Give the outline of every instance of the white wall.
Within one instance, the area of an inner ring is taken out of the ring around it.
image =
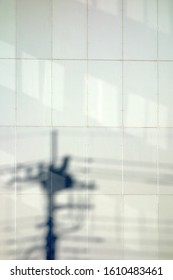
[[[45,249],[47,197],[38,180],[24,180],[30,173],[37,175],[40,162],[48,164],[52,161],[51,130],[57,130],[57,165],[61,165],[64,156],[70,156],[69,173],[78,181],[73,189],[62,191],[55,197],[58,208],[55,215],[56,234],[61,237],[57,243],[56,258],[64,259],[173,259],[173,253],[173,139],[173,112],[172,108],[173,98],[173,0],[0,0],[0,184],[0,202],[2,211],[0,213],[0,259],[45,258]],[[86,186],[79,190],[78,183]],[[95,185],[94,189],[89,188],[90,184]],[[29,165],[32,169],[26,169]]]

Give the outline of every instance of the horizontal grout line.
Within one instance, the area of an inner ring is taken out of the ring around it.
[[[137,126],[59,126],[55,125],[51,126],[47,125],[43,126],[29,125],[0,125],[0,127],[15,128],[48,128],[53,128],[51,129],[58,128],[72,128],[89,129],[96,129],[94,128],[101,129],[131,129],[131,128],[135,129],[139,129],[143,128],[148,129],[173,129],[173,125],[172,127],[160,126],[153,127]]]
[[[120,194],[108,193],[91,193],[86,191],[84,192],[83,190],[83,193],[76,193],[78,192],[70,193],[61,193],[54,195],[57,196],[67,196],[65,195],[72,196],[76,195],[83,196],[106,196],[123,196],[121,197],[128,196],[173,196],[173,194],[171,193],[164,194],[160,193],[150,194],[145,193],[137,194],[129,194],[123,193],[125,194],[119,193]],[[16,194],[16,196],[27,195],[35,195],[44,197],[48,195],[46,193],[44,194],[35,192],[31,193],[27,193],[21,192],[21,193],[17,191]],[[10,196],[15,194],[8,192],[2,192],[1,194],[0,192],[0,196],[3,195],[8,195]]]
[[[130,62],[173,62],[173,59],[141,59],[81,59],[75,58],[77,59],[65,58],[66,59],[60,58],[0,58],[0,60],[23,60],[40,61],[38,60],[45,61],[108,61],[127,62],[125,61]]]
[[[43,197],[47,196],[47,194],[34,192],[35,193],[28,193],[27,192],[23,193],[25,192],[21,193],[23,192],[19,193],[20,192],[16,191],[16,195],[38,195]],[[7,192],[2,192],[1,191],[0,196],[3,195],[7,195],[11,196],[14,195],[15,189],[14,190],[10,192],[11,191]]]
[[[139,193],[137,194],[133,193],[135,194],[129,194],[123,193],[125,194],[119,193],[121,194],[116,194],[112,193],[108,194],[103,193],[103,194],[96,193],[94,194],[95,193],[91,194],[93,193],[88,193],[88,195],[93,195],[91,196],[95,195],[93,196],[100,195],[106,195],[111,196],[109,195],[113,196],[111,195],[118,196],[123,196],[121,197],[128,196],[161,196],[159,195],[163,196],[161,195],[166,196],[166,195],[169,196],[167,195],[171,196],[169,195],[173,196],[173,195],[172,193],[164,194],[155,193],[155,194],[140,193],[139,195]]]

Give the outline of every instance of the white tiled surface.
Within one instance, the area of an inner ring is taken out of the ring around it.
[[[44,126],[51,125],[51,62],[47,60],[18,60],[17,63],[17,124],[25,126]]]
[[[158,26],[159,34],[158,32],[159,46],[159,59],[167,59],[165,60],[173,59],[173,19],[172,14],[173,4],[172,0],[158,0]]]
[[[0,125],[14,125],[15,123],[15,103],[16,97],[15,99],[16,92],[15,94],[16,88],[16,78],[15,80],[16,74],[15,67],[16,63],[14,60],[4,59],[0,61],[0,110],[1,114],[0,119]]]
[[[53,54],[53,58],[70,59],[85,59],[87,55],[87,0],[78,1],[74,0],[53,0]]]
[[[123,24],[124,30],[123,35],[124,58],[127,59],[140,59],[138,60],[157,59],[157,0],[123,0]]]
[[[41,194],[44,192],[43,185],[41,179],[39,175],[42,169],[42,165],[46,166],[50,165],[51,159],[51,147],[52,143],[51,134],[51,130],[47,128],[29,127],[31,128],[22,127],[18,127],[16,134],[16,162],[17,166],[16,175],[16,181],[17,193],[24,193],[33,194],[37,193]]]
[[[53,97],[52,95],[53,103],[53,125],[60,126],[86,126],[86,110],[87,94],[86,83],[87,65],[85,61],[54,61],[53,66],[52,82],[53,92]]]
[[[154,62],[141,62],[125,62],[124,65],[124,125],[132,127],[157,127],[157,64]]]
[[[57,238],[55,249],[57,259],[173,259],[172,237],[172,183],[173,152],[172,143],[173,133],[172,100],[173,60],[172,0],[97,0],[30,0],[0,0],[0,185],[0,226],[1,230],[0,259],[46,259],[46,241],[49,214],[48,203],[51,203],[51,214],[54,220],[54,233]]]
[[[89,0],[88,11],[88,57],[91,59],[122,59],[122,0],[106,0],[108,1],[100,0],[96,1]]]
[[[0,223],[1,227],[0,234],[0,260],[13,260],[16,258],[16,254],[15,245],[16,244],[15,237],[16,239],[15,230],[15,200],[14,195],[10,194],[9,195],[5,194],[6,195],[2,194],[0,196],[0,203],[1,207],[0,216]]]
[[[83,259],[83,260],[88,258],[88,229],[87,216],[88,200],[86,195],[73,194],[65,195],[61,194],[56,197],[56,202],[59,207],[65,208],[61,211],[55,211],[55,232],[58,236],[59,232],[61,241],[57,245],[56,251],[57,253],[57,258],[63,260],[74,260]]]
[[[33,194],[35,195],[17,195],[16,200],[16,259],[44,259],[45,255],[45,250],[44,239],[46,235],[47,230],[45,224],[46,211],[47,207],[46,203],[46,199],[44,195],[39,195]]]
[[[1,173],[0,180],[0,194],[4,193],[13,194],[14,196],[15,188],[15,139],[15,132],[14,128],[10,127],[1,127],[0,136],[0,175]]]
[[[168,259],[172,260],[173,256],[173,210],[172,212],[173,196],[171,195],[165,195],[159,197],[159,259]]]
[[[157,204],[158,206],[158,201],[157,196],[141,195],[135,196],[125,196],[124,201],[124,259],[158,259],[158,209]]]
[[[89,62],[88,69],[88,125],[91,126],[112,126],[110,127],[117,126],[121,126],[122,124],[122,62],[105,61],[107,62],[99,61],[94,61]]]
[[[61,128],[57,130],[57,128],[54,128],[55,133],[57,131],[56,145],[57,153],[55,150],[55,154],[58,153],[57,164],[59,167],[62,166],[64,161],[67,156],[68,158],[68,164],[67,164],[65,172],[72,178],[72,184],[70,188],[62,190],[61,193],[80,194],[87,193],[88,186],[87,182],[87,178],[86,155],[86,133],[85,129],[79,128]]]
[[[173,194],[173,185],[172,181],[173,177],[172,171],[173,163],[173,129],[171,128],[160,128],[159,131],[159,143],[158,148],[159,156],[158,154],[159,164],[159,190],[160,194]]]
[[[172,86],[173,76],[173,62],[159,62],[159,125],[162,127],[173,127],[173,117],[172,108],[171,104],[173,103],[173,90]]]
[[[124,193],[129,194],[157,194],[157,144],[158,140],[157,131],[155,128],[130,128],[124,130],[124,144],[123,148],[124,148],[123,152],[124,166]]]
[[[90,193],[103,194],[122,194],[122,129],[110,129],[112,130],[106,129],[101,128],[99,129],[93,128],[88,130],[87,136],[88,138],[87,142],[88,148],[88,176],[89,182],[93,182],[95,185],[95,189],[90,191]]]
[[[16,20],[16,4],[15,6],[16,0],[11,0],[5,1],[7,0],[1,0],[0,3],[0,58],[13,58],[15,57],[16,49],[16,24],[15,26]]]
[[[90,237],[88,249],[89,251],[89,259],[103,259],[103,254],[105,259],[122,259],[123,255],[123,208],[122,197],[119,195],[89,195],[89,200],[95,207],[93,211],[89,214],[88,229],[89,237]],[[106,207],[107,211],[104,211]],[[106,206],[109,205],[109,207]]]
[[[33,0],[27,1],[29,0],[17,0],[17,58],[51,58],[51,1],[47,0],[36,0],[38,1]]]

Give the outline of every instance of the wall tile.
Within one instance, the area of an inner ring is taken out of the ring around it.
[[[46,244],[47,224],[47,217],[48,213],[47,212],[46,197],[43,195],[20,195],[22,194],[16,196],[16,257],[18,260],[25,259],[44,260],[46,257],[46,247],[45,242]]]
[[[142,196],[136,195],[137,196],[130,195],[132,196],[125,196],[124,201],[124,259],[158,259],[158,223],[157,225],[158,217],[158,207],[157,196],[151,196],[145,195],[147,196],[141,195]]]
[[[122,57],[122,0],[109,0],[105,2],[104,0],[100,0],[95,3],[93,1],[89,1],[88,12],[88,54],[90,59],[121,59]]]
[[[173,127],[173,117],[172,108],[171,104],[173,103],[173,91],[172,87],[173,73],[173,63],[171,62],[160,62],[159,65],[159,125],[162,127]]]
[[[7,0],[1,0],[0,5],[0,58],[15,58],[16,52],[16,4],[16,0],[11,0],[5,1]]]
[[[13,60],[8,60],[4,59],[6,60],[0,60],[0,109],[1,113],[0,120],[0,125],[14,125],[15,123],[15,108],[16,84],[15,75],[16,77],[15,65],[15,61]]]
[[[56,258],[62,260],[81,260],[87,259],[88,247],[87,240],[88,242],[88,228],[87,230],[88,223],[87,219],[88,209],[88,200],[86,195],[80,195],[72,193],[68,195],[60,195],[56,196],[56,200],[55,202],[57,207],[54,214],[55,216],[55,233],[58,237],[56,244]]]
[[[0,260],[14,260],[16,255],[15,244],[15,199],[14,194],[1,194],[0,197],[0,203],[1,207],[0,216],[0,229],[1,227],[0,236]]]
[[[90,191],[91,193],[102,194],[122,194],[122,133],[121,129],[106,129],[102,128],[100,129],[89,129],[88,132],[88,175],[89,181],[95,185],[95,189]]]
[[[87,54],[87,0],[78,1],[70,0],[53,0],[53,57],[63,59],[85,59]]]
[[[89,62],[89,68],[88,73],[89,71],[88,84],[88,122],[89,126],[122,126],[122,66],[120,62],[110,62],[96,61],[94,62]]]
[[[83,194],[87,193],[88,188],[87,179],[86,153],[86,133],[85,129],[81,128],[58,128],[53,132],[56,133],[56,145],[55,149],[57,154],[57,158],[55,158],[55,163],[57,167],[64,173],[64,176],[67,176],[67,181],[69,184],[67,188],[61,189],[61,194]],[[65,182],[64,185],[65,187]]]
[[[123,38],[124,48],[124,58],[127,59],[145,59],[143,60],[152,59],[157,59],[157,0],[145,0],[147,1],[139,0],[126,0],[122,3],[124,4],[123,11],[123,17],[124,21],[123,26],[124,34]]]
[[[158,0],[158,28],[159,34],[158,32],[159,54],[159,59],[173,59],[173,19],[172,15],[173,3],[171,0]]]
[[[89,200],[92,205],[93,203],[93,209],[89,216],[88,224],[89,242],[88,247],[89,255],[89,259],[100,259],[104,260],[109,259],[122,259],[123,253],[123,216],[122,197],[115,195],[89,195]]]
[[[123,162],[124,192],[127,194],[156,194],[157,192],[157,137],[157,130],[149,128],[150,129],[142,128],[131,128],[125,129],[124,136],[124,147],[123,156],[124,160]]]
[[[46,193],[46,191],[43,180],[47,178],[52,156],[51,153],[52,142],[52,138],[51,129],[47,128],[31,127],[17,127],[17,141],[16,145],[17,151],[17,175],[16,173],[17,191],[18,193],[31,194],[42,194]]]
[[[17,58],[51,58],[51,1],[47,0],[36,0],[38,1],[32,0],[28,1],[26,0],[17,0]]]
[[[124,126],[141,127],[157,127],[157,70],[156,63],[152,62],[125,62],[124,65]]]
[[[53,125],[58,126],[86,126],[86,100],[87,100],[86,96],[87,92],[86,85],[86,77],[87,69],[86,62],[82,61],[54,61],[53,66]]]
[[[0,194],[3,193],[13,194],[14,196],[15,188],[15,133],[14,128],[10,127],[1,127],[0,134]]]
[[[158,148],[159,154],[159,190],[160,194],[173,194],[173,189],[172,185],[173,179],[172,171],[173,163],[173,139],[173,129],[169,128],[160,128],[159,131],[159,144]]]
[[[159,259],[163,259],[165,260],[169,259],[172,260],[173,256],[173,214],[172,210],[173,200],[173,196],[171,195],[165,195],[159,197]]]
[[[23,125],[28,126],[37,125],[42,126],[51,125],[51,62],[47,60],[19,60],[17,63],[17,121],[18,125]]]

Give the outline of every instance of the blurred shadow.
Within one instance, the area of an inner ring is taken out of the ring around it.
[[[39,183],[42,189],[45,193],[47,198],[47,213],[46,222],[41,224],[37,225],[37,228],[47,228],[47,233],[45,237],[45,243],[44,247],[37,245],[39,246],[30,247],[25,253],[25,258],[28,259],[31,254],[41,248],[45,250],[45,260],[53,260],[57,259],[58,252],[57,251],[57,243],[61,237],[70,233],[78,230],[82,225],[81,221],[77,221],[75,225],[70,228],[63,231],[58,234],[55,231],[55,212],[65,209],[69,209],[70,210],[75,209],[78,211],[89,210],[91,207],[91,205],[82,203],[78,204],[68,203],[65,205],[57,205],[55,199],[58,193],[61,191],[74,188],[77,185],[79,189],[88,189],[92,190],[96,187],[92,184],[86,184],[78,182],[74,176],[68,172],[68,167],[71,160],[71,156],[65,156],[62,160],[61,166],[56,166],[57,149],[56,145],[57,135],[57,131],[52,131],[52,162],[49,164],[45,164],[44,162],[40,162],[37,167],[37,175],[33,170],[32,164],[20,164],[17,168],[18,171],[25,170],[25,176],[18,176],[8,181],[8,185],[12,185],[16,182],[28,182],[32,183],[35,182]],[[5,172],[5,168],[1,173]],[[56,221],[56,229],[58,227]],[[94,239],[98,242],[99,239]]]

